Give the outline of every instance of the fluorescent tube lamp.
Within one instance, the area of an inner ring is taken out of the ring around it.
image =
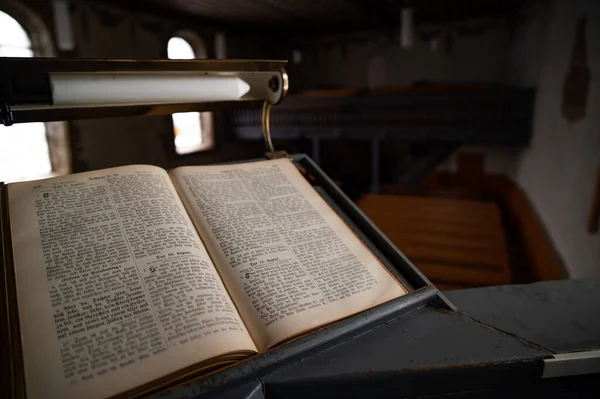
[[[36,121],[152,115],[208,111],[233,106],[258,106],[278,103],[286,96],[288,85],[287,75],[284,69],[286,61],[252,60],[110,60],[35,58],[8,58],[0,58],[0,124],[7,125]]]
[[[50,80],[53,104],[57,106],[67,106],[134,105],[149,104],[236,101],[249,92],[250,86],[243,80],[235,76],[214,76],[195,73],[166,73],[50,73]]]

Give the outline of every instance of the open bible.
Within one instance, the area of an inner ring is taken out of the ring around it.
[[[183,167],[168,172],[153,166],[126,166],[37,181],[8,184],[3,201],[10,224],[10,248],[5,247],[4,266],[12,274],[16,302],[21,353],[13,373],[22,379],[27,398],[95,398],[142,395],[243,360],[326,325],[405,294],[406,290],[325,202],[288,158],[237,164]]]

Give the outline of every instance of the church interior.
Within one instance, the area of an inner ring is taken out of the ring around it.
[[[496,1],[442,0],[302,1],[280,0],[102,0],[8,0],[0,3],[0,56],[116,59],[260,59],[285,60],[290,83],[287,98],[271,110],[272,139],[277,149],[309,155],[380,229],[440,290],[445,290],[600,276],[600,236],[598,232],[600,200],[600,112],[600,89],[597,78],[600,68],[600,7],[595,1],[524,0]],[[260,109],[241,107],[198,113],[32,123],[0,128],[0,180],[8,183],[132,164],[148,164],[170,169],[179,166],[229,162],[262,157],[265,151],[260,124]]]
[[[587,0],[0,0],[0,333],[0,397],[86,397],[235,398],[378,397],[463,398],[596,397],[600,360],[600,1]]]

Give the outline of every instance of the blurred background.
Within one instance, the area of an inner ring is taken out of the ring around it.
[[[369,0],[51,0],[1,0],[0,5],[0,56],[150,59],[230,58],[235,59],[288,59],[289,97],[272,111],[272,130],[276,148],[309,154],[417,266],[442,290],[600,275],[600,111],[600,3],[593,0]],[[168,168],[262,157],[264,150],[260,125],[260,109],[233,109],[228,111],[161,116],[26,124],[0,128],[0,181],[10,182],[136,163],[152,164]]]

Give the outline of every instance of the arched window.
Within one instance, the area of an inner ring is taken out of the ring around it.
[[[212,113],[208,112],[200,113],[196,112],[178,113],[172,115],[176,153],[181,154],[186,154],[211,148],[213,145],[213,140]],[[167,47],[167,54],[169,59],[186,59],[207,58],[206,49],[202,40],[193,33],[188,31],[183,31],[178,33],[169,40]]]
[[[9,182],[47,177],[52,174],[52,170],[45,123],[39,123],[16,124],[10,127],[0,126],[0,181]],[[7,13],[0,11],[0,57],[33,57],[34,52],[30,38],[21,24]]]

